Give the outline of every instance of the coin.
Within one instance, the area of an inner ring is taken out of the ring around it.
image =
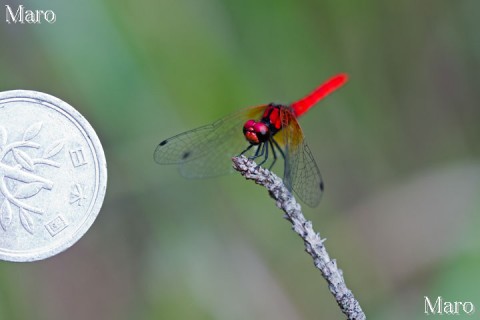
[[[72,246],[88,231],[99,213],[105,195],[107,179],[106,161],[101,144],[94,130],[83,116],[66,102],[44,93],[22,90],[0,92],[0,259],[19,262],[41,260],[57,254]]]

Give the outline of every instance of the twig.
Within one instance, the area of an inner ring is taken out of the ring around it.
[[[257,166],[256,163],[243,156],[232,158],[234,169],[240,172],[246,179],[253,180],[257,183],[267,188],[271,197],[276,200],[276,205],[285,212],[285,218],[292,223],[293,229],[304,241],[306,251],[313,258],[316,268],[320,270],[339,306],[343,313],[351,320],[364,320],[366,317],[359,303],[354,297],[353,293],[346,286],[342,271],[338,268],[335,260],[330,258],[323,243],[326,239],[321,239],[320,235],[313,230],[312,223],[306,220],[301,211],[301,208],[291,193],[286,187],[281,179],[269,170]]]

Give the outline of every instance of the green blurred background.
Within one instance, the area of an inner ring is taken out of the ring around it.
[[[424,319],[424,296],[452,301],[470,301],[480,308],[480,215],[480,89],[480,1],[418,1],[216,0],[114,1],[110,0],[2,2],[0,26],[0,90],[29,89],[53,94],[75,106],[95,128],[105,149],[110,174],[104,207],[90,231],[70,250],[44,261],[26,264],[0,262],[0,319],[340,319],[344,318],[298,238],[263,189],[237,175],[205,180],[186,180],[172,167],[155,165],[151,156],[159,140],[213,121],[243,107],[271,102],[290,102],[299,98],[336,72],[348,72],[351,81],[299,120],[324,178],[327,189],[319,208],[303,210],[326,241],[326,247],[344,272],[346,280],[370,319]],[[58,17],[54,25],[7,25],[3,15],[6,4],[34,9],[52,9]]]

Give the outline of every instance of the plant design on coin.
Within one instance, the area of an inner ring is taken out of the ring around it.
[[[14,218],[14,210],[18,209],[19,220],[24,229],[31,234],[33,234],[34,224],[31,213],[42,215],[44,211],[25,202],[25,200],[38,194],[42,189],[51,190],[53,187],[53,182],[39,175],[38,170],[38,166],[43,165],[59,168],[60,164],[52,159],[64,148],[64,139],[56,140],[43,150],[40,157],[35,157],[30,150],[35,149],[40,150],[42,146],[33,141],[42,130],[43,122],[36,122],[28,127],[24,132],[22,139],[8,143],[8,134],[4,127],[0,126],[0,224],[3,230],[7,231],[11,224]]]

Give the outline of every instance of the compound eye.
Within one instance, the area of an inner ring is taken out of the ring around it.
[[[243,131],[244,135],[248,142],[249,142],[254,145],[258,145],[260,142],[254,129],[254,127],[256,123],[257,122],[253,120],[249,120],[247,121],[246,121],[243,127]]]
[[[244,132],[247,131],[252,131],[253,128],[256,122],[253,120],[249,120],[245,122],[244,127]]]
[[[258,122],[254,124],[253,129],[257,136],[260,142],[264,142],[268,140],[269,136],[269,129],[267,125],[265,123],[261,122]]]

